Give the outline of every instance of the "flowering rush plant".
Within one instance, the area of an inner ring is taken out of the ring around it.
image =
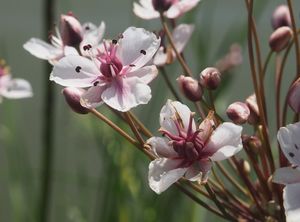
[[[278,5],[271,18],[273,30],[269,39],[269,52],[264,60],[261,52],[259,34],[256,28],[253,10],[254,0],[245,0],[248,20],[248,59],[243,59],[240,46],[233,43],[227,55],[215,63],[214,67],[208,67],[203,70],[191,70],[188,63],[184,58],[185,48],[197,27],[192,24],[180,24],[180,18],[199,5],[200,0],[140,0],[133,3],[133,13],[142,19],[160,19],[161,25],[154,33],[139,27],[130,27],[116,36],[106,36],[104,21],[98,26],[91,23],[81,24],[73,13],[61,15],[60,24],[55,33],[50,35],[50,44],[34,37],[24,44],[24,49],[38,58],[48,60],[53,67],[48,79],[64,87],[63,94],[69,107],[77,113],[94,115],[122,136],[150,159],[148,177],[149,187],[157,194],[161,194],[174,185],[183,193],[202,207],[228,221],[300,221],[300,125],[299,121],[300,103],[300,44],[291,0],[287,0],[287,5]],[[248,98],[242,98],[229,104],[227,110],[223,110],[216,106],[215,101],[223,79],[228,75],[230,70],[248,60],[250,65],[249,73],[252,77],[253,89]],[[158,132],[151,132],[138,118],[133,111],[136,106],[144,106],[160,94],[151,93],[151,83],[158,75],[162,76],[173,97],[166,100],[157,116],[157,123]],[[276,57],[275,112],[276,120],[270,119],[267,110],[272,109],[266,100],[264,79],[273,57]],[[282,93],[281,86],[285,65],[292,48],[296,51],[296,75],[285,95],[284,103],[280,100]],[[101,106],[107,106],[128,125],[128,129],[122,129],[101,113]],[[175,73],[167,73],[165,67],[177,62],[181,68]],[[7,96],[7,87],[1,84],[1,68],[0,70],[0,96]],[[278,143],[271,141],[276,140],[276,135],[272,135],[272,125],[276,125]],[[291,110],[295,116],[291,120],[287,114]],[[176,78],[177,86],[173,85],[171,78]]]

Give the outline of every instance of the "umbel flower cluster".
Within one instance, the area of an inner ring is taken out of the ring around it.
[[[300,221],[300,125],[299,121],[300,103],[300,49],[297,29],[292,5],[290,0],[276,8],[271,18],[274,33],[270,33],[269,45],[271,50],[265,60],[262,59],[259,38],[253,14],[253,0],[245,0],[248,19],[248,47],[250,70],[254,91],[249,93],[249,97],[229,104],[227,110],[219,110],[214,103],[215,92],[222,84],[222,79],[229,75],[229,71],[243,62],[239,45],[233,43],[227,55],[215,63],[214,67],[208,67],[203,70],[192,71],[184,57],[184,50],[196,28],[193,24],[180,24],[180,18],[199,5],[200,0],[140,0],[133,3],[133,13],[142,19],[160,19],[162,26],[153,33],[139,27],[129,27],[117,36],[106,36],[104,21],[98,26],[89,22],[81,24],[73,13],[61,15],[59,25],[51,35],[49,43],[33,37],[24,44],[24,49],[37,58],[47,60],[53,67],[48,79],[64,87],[63,94],[69,107],[77,113],[93,115],[111,127],[150,159],[148,178],[149,186],[155,193],[160,194],[175,184],[181,192],[209,211],[229,221]],[[147,128],[132,112],[135,107],[147,104],[152,98],[150,83],[155,80],[161,74],[174,97],[166,101],[157,117],[160,127],[155,137]],[[0,66],[0,97],[15,98],[31,96],[31,87],[26,81],[11,78],[7,67],[1,61]],[[265,95],[264,78],[274,56],[278,57],[276,67],[276,120],[268,119],[268,105]],[[281,87],[286,60],[293,47],[295,48],[297,73],[289,89],[285,94],[285,104],[281,105]],[[101,113],[102,105],[108,106],[129,125],[131,132],[122,129]],[[278,144],[273,142],[269,122],[276,122]],[[171,75],[164,68],[178,62],[182,69]],[[243,126],[252,126],[253,130],[248,134],[244,133]],[[295,118],[291,121],[287,115],[290,106]],[[174,86],[169,78],[176,78],[178,85]],[[227,115],[228,122],[221,117]]]

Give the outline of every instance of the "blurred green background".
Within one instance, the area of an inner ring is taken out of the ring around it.
[[[197,221],[222,221],[194,203],[173,187],[159,196],[150,190],[147,183],[147,172],[149,160],[104,124],[92,116],[75,114],[68,108],[60,92],[62,87],[55,85],[54,160],[50,216],[48,221],[69,222],[119,221],[123,222],[146,221],[170,221],[174,222]],[[27,79],[31,82],[34,92],[34,98],[15,101],[6,100],[0,106],[0,221],[9,222],[29,221],[34,222],[39,209],[40,187],[41,182],[42,136],[44,86],[43,81],[44,77],[49,74],[44,72],[44,62],[32,56],[23,49],[22,45],[31,37],[43,38],[43,0],[1,0],[0,13],[0,57],[4,58],[11,67],[13,76]],[[187,60],[195,74],[208,66],[212,66],[219,59],[226,54],[231,44],[237,42],[243,47],[244,63],[227,74],[226,86],[219,95],[217,102],[219,113],[223,114],[227,106],[236,99],[242,101],[253,92],[247,55],[246,34],[246,23],[247,18],[244,0],[202,0],[198,7],[186,16],[180,18],[179,22],[195,23],[196,27],[193,37],[185,52]],[[131,25],[153,30],[160,28],[158,20],[144,21],[134,16],[132,9],[132,0],[112,0],[108,1],[98,0],[55,0],[57,22],[61,13],[73,12],[81,22],[90,21],[99,25],[103,19],[107,27],[105,37],[115,36]],[[153,98],[148,105],[139,106],[134,111],[154,133],[159,128],[158,115],[167,98],[173,98],[160,75],[151,85]],[[279,0],[257,1],[255,3],[255,13],[264,59],[268,52],[268,38],[271,32],[270,18],[275,6],[285,2]],[[274,97],[274,58],[272,58],[266,79],[266,94],[270,105],[269,112],[271,126],[275,124],[273,111]],[[294,50],[292,50],[286,72],[284,92],[295,72]],[[168,73],[174,81],[181,72],[181,68],[175,64],[167,68]],[[126,126],[104,106],[98,109],[107,114],[124,128]],[[300,7],[299,1],[294,1],[297,23]]]

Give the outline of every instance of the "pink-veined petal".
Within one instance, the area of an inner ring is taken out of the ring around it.
[[[124,112],[128,111],[132,108],[137,106],[140,104],[147,104],[151,98],[151,91],[150,87],[143,82],[137,78],[132,77],[127,79],[125,78],[121,78],[113,81],[110,85],[102,94],[102,98],[105,103],[111,107],[119,111]]]
[[[300,165],[300,122],[298,122],[294,124],[290,124],[285,127],[281,127],[278,132],[277,136],[281,149],[285,155],[286,157],[290,162],[291,163],[296,165]]]
[[[173,19],[178,17],[182,15],[196,6],[200,1],[201,0],[181,0],[174,4],[164,13],[167,18]]]
[[[178,52],[181,53],[190,39],[191,36],[194,30],[194,25],[184,24],[179,24],[174,30],[172,34],[174,41],[174,43]],[[174,54],[176,57],[175,53],[174,51]]]
[[[178,113],[181,119],[185,129],[187,132],[189,123],[191,113],[190,109],[185,105],[177,101],[168,100],[166,104],[162,107],[160,114],[160,124],[162,128],[168,131],[174,135],[177,135],[178,133],[176,126],[175,126],[173,117],[174,117],[176,112]],[[196,127],[194,120],[193,121],[193,131],[194,129],[195,131]]]
[[[158,74],[158,70],[157,70],[156,66],[152,65],[153,66],[146,66],[139,69],[131,72],[127,74],[126,75],[127,78],[134,77],[138,78],[139,79],[146,84],[150,83],[157,75]]]
[[[33,96],[32,89],[30,84],[27,80],[21,79],[15,78],[17,79],[11,79],[6,83],[5,87],[1,87],[0,90],[0,95],[6,98],[11,99],[16,99],[32,97]]]
[[[285,185],[295,183],[300,183],[300,170],[296,168],[288,167],[285,167],[281,168],[275,170],[273,177],[273,181],[274,183],[285,184]]]
[[[286,217],[286,221],[289,222],[299,222],[300,220],[300,197],[299,199],[300,193],[300,183],[296,183],[294,184],[290,184],[285,187],[283,191],[283,200],[285,211]]]
[[[147,140],[147,142],[151,147],[156,155],[160,157],[171,158],[178,157],[178,155],[174,150],[172,146],[167,143],[169,142],[166,138],[158,137],[151,137],[151,138]]]
[[[185,176],[185,178],[191,181],[202,181],[203,179],[205,180],[205,178],[202,177],[206,175],[207,175],[210,170],[212,165],[210,160],[202,160],[194,163],[190,166],[184,176]]]
[[[132,64],[136,65],[131,69],[133,70],[137,69],[143,66],[148,63],[156,52],[160,45],[160,39],[154,33],[147,31],[144,28],[128,27],[123,34],[123,38],[119,39],[119,45],[117,49],[117,55],[124,67]]]
[[[226,159],[234,155],[242,149],[242,144],[241,137],[242,127],[229,122],[226,122],[217,127],[217,128],[213,133],[209,139],[208,143],[204,149],[208,153],[213,155],[209,158],[214,161],[218,161]]]
[[[57,48],[46,42],[36,38],[32,38],[24,44],[23,47],[26,50],[31,54],[36,57],[41,59],[48,60],[54,60],[58,59],[62,57],[64,52],[62,48]]]
[[[76,87],[88,87],[93,85],[94,80],[96,80],[99,75],[101,75],[99,71],[94,62],[84,57],[80,56],[72,55],[65,57],[60,60],[55,64],[52,72],[50,78],[50,80],[55,82],[63,86]]]
[[[176,160],[164,158],[158,158],[160,159],[153,160],[149,165],[149,172],[148,177],[149,185],[152,190],[158,194],[162,193],[164,191],[183,176],[187,169],[188,168],[178,168],[181,162],[181,160]]]
[[[139,4],[135,2],[133,4],[133,11],[135,15],[143,19],[148,19],[146,20],[157,18],[159,18],[159,12],[155,11],[152,5],[151,0],[140,0],[140,4]]]
[[[96,85],[98,86],[93,86],[88,89],[81,97],[80,104],[81,102],[81,105],[89,109],[98,107],[99,106],[103,104],[103,100],[102,100],[101,96],[103,92],[106,88],[106,86]]]

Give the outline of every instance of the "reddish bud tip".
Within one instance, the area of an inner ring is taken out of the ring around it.
[[[83,37],[83,30],[81,25],[79,21],[72,15],[68,15],[70,14],[66,15],[61,15],[60,26],[61,35],[62,39],[64,45],[72,46],[76,46],[82,41]]]
[[[280,5],[274,10],[271,21],[273,29],[275,30],[280,27],[286,26],[290,26],[291,28],[291,19],[289,9],[287,5]]]
[[[281,27],[275,30],[271,35],[269,39],[269,45],[272,50],[276,52],[280,52],[282,50],[287,47],[293,35],[293,33],[290,27],[284,26],[286,27]]]
[[[233,103],[228,107],[226,112],[228,117],[236,124],[240,124],[239,125],[246,123],[249,117],[250,113],[250,111],[247,105],[247,104],[240,102],[236,102],[234,103]]]
[[[64,96],[66,101],[70,107],[73,111],[79,114],[87,114],[89,111],[90,110],[84,107],[80,104],[80,100],[82,95],[85,91],[82,89],[75,88],[69,87],[62,89],[62,92]]]
[[[208,89],[212,90],[216,89],[219,85],[221,81],[221,74],[218,69],[217,69],[213,67],[209,67],[205,69],[200,73],[200,84],[204,87]]]
[[[187,98],[192,101],[200,101],[202,97],[203,91],[202,93],[202,89],[198,81],[190,77],[187,77],[182,75],[177,79],[179,86],[179,87],[182,92],[186,97]]]
[[[293,112],[299,113],[300,111],[300,79],[297,79],[290,88],[288,94],[288,103],[290,107],[295,111]]]

